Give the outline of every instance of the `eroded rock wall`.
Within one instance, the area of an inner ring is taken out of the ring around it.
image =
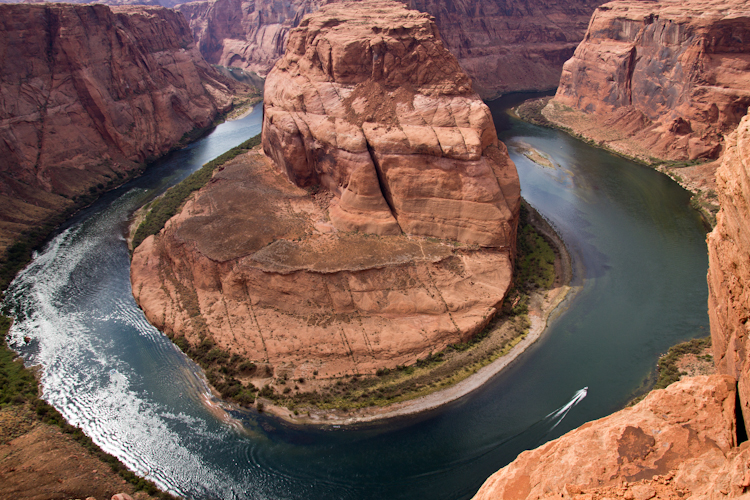
[[[745,116],[736,131],[727,137],[722,163],[717,172],[717,189],[721,208],[717,217],[717,225],[708,237],[709,263],[708,281],[709,291],[709,313],[715,360],[719,371],[733,376],[739,383],[739,391],[745,423],[750,429],[750,350],[747,345],[749,333],[750,303],[750,223],[750,116]]]
[[[72,205],[74,198],[124,177],[129,172],[169,151],[187,132],[210,125],[219,112],[230,109],[233,91],[240,86],[217,74],[203,59],[192,39],[189,27],[181,14],[159,7],[109,7],[102,5],[20,5],[0,5],[0,187],[1,250],[18,234]]]
[[[133,253],[131,276],[134,296],[150,322],[173,338],[184,337],[193,347],[208,339],[227,352],[269,367],[276,377],[333,379],[346,375],[375,373],[378,369],[409,365],[456,342],[462,342],[485,326],[498,310],[512,279],[512,262],[507,251],[481,250],[398,235],[377,236],[373,234],[335,232],[330,224],[325,202],[291,183],[261,151],[254,151],[227,164],[166,226],[159,235],[147,238]]]
[[[320,185],[335,195],[329,212],[334,225],[338,230],[371,232],[382,235],[406,234],[439,237],[513,252],[520,200],[520,187],[517,174],[504,145],[499,142],[489,110],[472,89],[470,80],[444,46],[430,17],[392,2],[330,4],[306,19],[290,35],[287,52],[267,77],[264,107],[263,148],[292,182],[303,187]]]
[[[665,0],[658,2],[614,1],[599,7],[593,15],[587,34],[571,59],[565,63],[557,94],[543,113],[552,121],[618,151],[650,161],[657,159],[686,160],[718,158],[722,150],[723,136],[735,129],[750,103],[750,8],[746,2],[715,0],[706,2]]]
[[[306,19],[291,33],[286,55],[268,76],[264,104],[263,151],[252,151],[225,165],[156,236],[147,238],[133,253],[131,276],[134,296],[152,324],[195,347],[208,338],[223,350],[268,368],[264,376],[301,378],[327,384],[344,375],[366,374],[411,364],[481,331],[497,312],[511,284],[521,189],[515,167],[497,136],[487,107],[472,90],[470,80],[443,45],[429,16],[390,2],[327,5]]]
[[[406,7],[433,15],[446,45],[472,79],[478,93],[484,98],[494,97],[502,93],[525,90],[545,90],[557,87],[562,66],[583,37],[591,14],[602,0],[492,0],[488,1],[404,0]],[[315,11],[331,0],[290,0],[283,2],[271,2],[260,0],[212,0],[182,4],[178,8],[188,19],[205,59],[214,64],[242,67],[265,76],[276,61],[283,55],[289,30],[297,26],[305,14]]]

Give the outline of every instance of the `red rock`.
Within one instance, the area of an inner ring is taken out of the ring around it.
[[[515,167],[498,139],[488,108],[471,89],[470,80],[443,45],[429,16],[404,9],[399,3],[332,3],[306,19],[290,35],[287,52],[267,78],[264,106],[263,148],[292,181],[301,186],[322,185],[336,196],[329,211],[333,225],[340,230],[372,232],[381,235],[405,233],[451,239],[479,245],[513,249],[521,192]]]
[[[205,62],[192,41],[188,25],[182,16],[164,8],[55,5],[3,5],[0,10],[0,156],[4,159],[0,165],[0,252],[18,233],[38,224],[71,205],[73,197],[87,193],[91,187],[104,186],[169,151],[188,132],[211,124],[218,113],[231,107],[231,95],[239,86],[220,76]]]
[[[557,87],[563,63],[569,58],[584,35],[591,14],[601,0],[574,0],[565,2],[554,0],[483,0],[411,0],[402,2],[409,7],[432,15],[448,48],[473,80],[476,89],[483,98],[491,98],[503,93],[525,90],[545,90]],[[265,76],[283,54],[289,30],[297,25],[304,15],[315,11],[330,0],[294,0],[287,2],[236,0],[215,0],[186,3],[177,8],[188,20],[204,57],[213,64],[241,67]]]
[[[591,499],[607,497],[646,500],[659,494],[659,498],[677,498],[695,495],[690,498],[719,498],[716,494],[722,487],[733,496],[740,496],[742,489],[733,486],[747,469],[748,447],[736,448],[735,427],[735,384],[731,377],[723,374],[682,379],[663,390],[652,391],[640,404],[586,424],[534,450],[524,452],[513,462],[490,477],[475,496],[475,500],[501,499],[506,500],[572,497],[589,494]]]
[[[750,361],[748,357],[748,319],[750,315],[750,235],[747,230],[750,225],[750,129],[750,116],[745,116],[735,132],[727,136],[725,150],[720,167],[717,171],[718,196],[721,208],[717,216],[717,225],[708,237],[709,265],[708,279],[709,295],[709,314],[715,361],[719,371],[733,376],[739,383],[739,392],[745,424],[750,429]]]
[[[658,2],[614,1],[601,6],[593,15],[587,34],[571,59],[565,64],[556,96],[543,112],[548,119],[590,139],[626,154],[644,159],[691,160],[701,158],[718,158],[722,150],[723,136],[735,129],[750,103],[750,47],[742,41],[750,37],[750,7],[744,2],[716,0],[708,2],[665,0]]]
[[[443,48],[430,17],[385,1],[349,10],[345,4],[329,5],[304,20],[291,35],[287,54],[269,75],[266,86],[263,146],[268,156],[255,150],[225,165],[165,227],[158,236],[148,238],[134,251],[131,269],[132,292],[151,323],[171,335],[182,336],[193,346],[210,337],[222,349],[271,368],[276,376],[331,379],[348,374],[374,374],[378,369],[410,364],[480,331],[498,310],[510,284],[520,197],[517,173],[496,133],[486,106],[479,99],[453,56]]]
[[[349,374],[373,374],[379,369],[411,364],[454,343],[463,341],[486,325],[501,303],[512,278],[512,265],[508,251],[480,250],[397,235],[376,236],[372,234],[332,232],[326,209],[304,190],[291,184],[261,152],[254,152],[229,162],[166,226],[157,237],[148,237],[134,252],[130,270],[134,297],[150,322],[171,336],[183,337],[194,346],[208,336],[222,349],[273,369],[276,377],[328,379]]]

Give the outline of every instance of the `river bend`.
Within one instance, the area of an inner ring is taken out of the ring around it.
[[[590,147],[562,133],[510,120],[503,109],[524,95],[490,103],[498,128],[520,172],[523,196],[545,216],[566,241],[575,264],[574,283],[580,290],[555,317],[547,333],[506,370],[477,392],[428,414],[356,429],[332,428],[298,429],[264,415],[242,411],[224,412],[209,391],[199,369],[146,320],[131,296],[128,258],[124,235],[132,211],[213,158],[261,131],[261,106],[245,118],[220,125],[209,136],[157,163],[142,177],[110,193],[66,224],[10,286],[4,306],[16,317],[9,342],[30,365],[42,364],[44,397],[72,423],[81,427],[95,442],[138,472],[170,491],[191,498],[357,499],[470,498],[489,475],[521,453],[584,423],[619,409],[652,373],[659,354],[677,342],[708,334],[705,233],[698,215],[689,208],[689,194],[662,174]],[[541,167],[520,153],[529,146],[549,156],[555,168]]]

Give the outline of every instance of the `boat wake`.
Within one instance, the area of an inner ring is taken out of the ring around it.
[[[575,393],[572,399],[566,404],[560,408],[552,412],[545,417],[545,419],[554,422],[554,425],[549,429],[548,433],[555,429],[565,417],[569,411],[586,397],[588,392],[588,387],[584,387]]]

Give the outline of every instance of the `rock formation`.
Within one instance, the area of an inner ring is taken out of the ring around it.
[[[717,217],[717,225],[708,237],[709,263],[708,283],[709,287],[709,313],[715,360],[719,371],[733,376],[739,383],[739,393],[746,427],[750,429],[750,350],[747,345],[749,335],[748,322],[750,315],[750,234],[746,231],[750,224],[750,116],[745,116],[736,131],[727,137],[722,163],[717,172],[718,195],[721,209]]]
[[[550,0],[481,0],[402,0],[408,7],[433,15],[446,45],[472,79],[476,90],[484,98],[494,97],[502,93],[525,90],[547,90],[557,86],[562,65],[571,55],[584,34],[591,14],[602,0],[578,0],[572,1]],[[277,59],[283,55],[289,30],[297,26],[305,14],[315,11],[331,0],[292,0],[288,2],[278,2],[239,0],[209,0],[182,4],[177,8],[187,17],[204,58],[213,64],[241,67],[265,76]]]
[[[256,150],[227,163],[156,237],[149,237],[134,251],[131,272],[134,296],[151,322],[169,334],[184,337],[193,346],[210,337],[223,350],[266,366],[279,377],[328,378],[349,374],[365,374],[412,363],[472,335],[486,325],[502,301],[510,283],[520,198],[518,176],[504,146],[498,141],[490,115],[452,55],[445,50],[429,17],[393,3],[368,4],[368,8],[331,5],[308,17],[291,35],[287,55],[268,76],[263,143],[268,156]]]
[[[714,499],[740,497],[750,486],[750,447],[747,442],[738,447],[735,425],[735,382],[724,374],[683,379],[662,390],[653,391],[639,404],[585,425],[536,449],[522,453],[516,460],[490,477],[475,496],[475,500],[501,499],[506,500],[553,498],[595,499],[622,498],[632,500],[696,498]]]
[[[472,90],[470,81],[451,54],[443,48],[433,22],[426,15],[393,6],[363,8],[359,3],[327,5],[318,15],[306,18],[289,38],[288,51],[267,78],[264,106],[263,148],[293,182],[303,187],[321,184],[337,198],[329,213],[336,229],[370,232],[383,235],[402,233],[448,238],[473,244],[510,249],[514,247],[519,187],[517,175],[504,147],[499,143],[489,110]],[[356,12],[357,22],[341,22]]]
[[[694,1],[663,0],[659,2],[614,1],[599,7],[593,15],[587,34],[571,59],[565,63],[557,94],[544,111],[545,116],[552,121],[612,149],[649,161],[656,159],[679,160],[712,159],[720,156],[724,135],[735,129],[750,103],[750,8],[747,3],[726,0]]]
[[[189,28],[182,15],[163,8],[54,5],[16,5],[0,5],[0,157],[4,158],[0,166],[0,252],[19,233],[72,206],[76,197],[115,183],[147,162],[169,152],[187,132],[210,125],[218,113],[231,107],[233,91],[240,86],[217,74],[203,59],[192,40]]]

